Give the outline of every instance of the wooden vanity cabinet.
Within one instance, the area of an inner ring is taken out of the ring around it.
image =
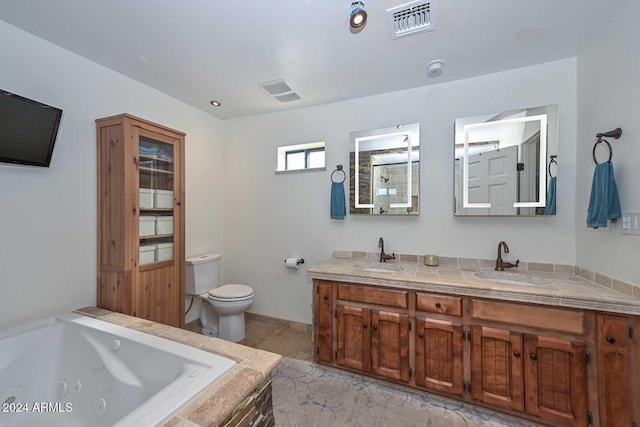
[[[585,427],[589,426],[634,427],[640,418],[640,383],[640,351],[632,332],[640,327],[640,319],[636,316],[612,315],[583,310],[389,288],[375,286],[314,280],[316,361],[383,378],[500,410],[552,426]]]

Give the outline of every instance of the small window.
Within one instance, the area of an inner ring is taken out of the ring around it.
[[[277,172],[294,171],[313,169],[325,169],[325,142],[315,142],[311,143],[278,147],[278,153]]]

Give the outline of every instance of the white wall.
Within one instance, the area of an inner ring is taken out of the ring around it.
[[[387,252],[422,254],[433,253],[443,256],[495,258],[497,242],[504,239],[511,248],[511,257],[530,261],[575,264],[574,230],[576,123],[576,60],[569,59],[475,78],[314,107],[227,120],[224,124],[224,228],[224,251],[225,281],[250,284],[255,289],[256,299],[251,311],[268,316],[311,323],[311,281],[306,276],[306,268],[296,271],[284,269],[283,259],[290,256],[304,256],[307,267],[330,257],[333,249],[377,251],[378,237],[384,236]],[[454,120],[458,117],[491,113],[547,104],[559,104],[558,215],[554,217],[522,218],[458,218],[453,216],[453,154]],[[343,221],[329,219],[330,174],[338,163],[348,166],[349,132],[412,122],[421,124],[421,211],[419,217],[349,216]],[[277,146],[326,140],[327,171],[280,175],[275,175]]]
[[[640,42],[640,28],[637,23],[637,18],[640,14],[640,2],[634,1],[628,4],[595,38],[582,49],[577,58],[578,76],[578,123],[576,225],[576,254],[577,264],[585,268],[640,285],[640,237],[621,235],[621,222],[595,230],[586,228],[586,216],[594,167],[592,151],[596,133],[620,127],[624,130],[620,140],[609,139],[613,149],[613,165],[623,211],[640,212],[640,193],[637,188],[640,181]]]
[[[220,184],[222,164],[222,121],[159,92],[0,21],[0,88],[58,107],[65,110],[50,169],[0,165],[0,204],[1,208],[0,233],[0,328],[57,312],[96,304],[96,225],[97,186],[95,118],[127,112],[186,132],[187,255],[220,251],[222,244],[222,188]]]

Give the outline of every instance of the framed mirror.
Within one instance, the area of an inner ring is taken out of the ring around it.
[[[350,134],[350,214],[387,215],[419,215],[420,149],[419,122],[418,123],[356,132]]]
[[[557,105],[544,106],[456,119],[455,124],[454,153],[454,216],[522,216],[555,215],[555,178],[557,170],[558,138]]]

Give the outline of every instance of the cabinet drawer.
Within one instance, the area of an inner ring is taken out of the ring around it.
[[[486,320],[544,329],[575,334],[584,334],[584,312],[577,310],[535,306],[514,303],[490,301],[472,299],[472,315],[474,319]]]
[[[357,285],[338,284],[338,299],[343,300],[382,305],[403,308],[408,308],[408,291],[383,289],[377,287]]]
[[[434,313],[445,314],[455,316],[462,316],[462,298],[460,297],[422,293],[417,293],[416,310]]]

